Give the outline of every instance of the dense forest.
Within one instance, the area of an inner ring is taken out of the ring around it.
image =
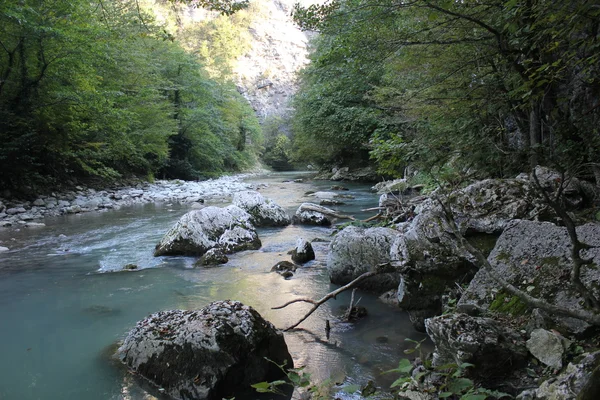
[[[1,2],[0,10],[0,187],[34,191],[81,178],[108,181],[132,176],[195,179],[243,169],[255,163],[261,144],[262,132],[253,111],[231,82],[230,64],[245,48],[244,29],[253,15],[246,3],[200,2],[204,9],[191,9],[185,4],[166,1],[145,1],[107,0],[101,1],[25,0]],[[207,15],[199,22],[191,23],[186,15],[190,10]]]
[[[311,63],[302,76],[302,89],[295,99],[296,112],[293,121],[296,158],[327,165],[376,163],[381,173],[403,177],[406,168],[449,176],[477,173],[484,176],[509,176],[537,164],[546,164],[562,170],[580,170],[599,181],[600,63],[600,9],[595,1],[531,1],[503,0],[481,1],[424,0],[404,1],[371,0],[335,0],[306,8],[296,7],[294,19],[305,28],[321,32],[313,47]]]

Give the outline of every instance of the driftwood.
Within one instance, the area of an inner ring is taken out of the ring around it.
[[[285,332],[295,328],[304,321],[325,302],[335,297],[339,294],[356,286],[360,282],[368,278],[385,273],[393,272],[396,268],[390,263],[385,263],[376,266],[374,270],[362,274],[349,283],[329,293],[322,298],[318,300],[307,298],[300,298],[289,301],[282,305],[270,308],[273,309],[282,309],[294,303],[303,302],[313,304],[313,306],[302,318],[292,325],[284,329]]]
[[[331,211],[320,207],[316,207],[308,204],[305,204],[301,206],[301,210],[306,211],[311,211],[316,212],[336,218],[341,219],[345,219],[356,220],[353,216],[336,213],[336,212],[331,210]]]

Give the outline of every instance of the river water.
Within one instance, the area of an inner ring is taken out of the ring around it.
[[[116,345],[140,319],[159,310],[200,308],[215,300],[234,299],[252,306],[277,327],[284,328],[294,322],[309,309],[309,305],[295,304],[283,310],[270,309],[296,297],[319,298],[337,287],[329,283],[325,267],[328,243],[313,243],[317,259],[300,268],[289,281],[269,271],[278,261],[289,260],[288,251],[293,248],[297,237],[329,239],[333,229],[320,227],[290,226],[283,228],[258,229],[263,248],[232,255],[226,265],[213,268],[192,268],[194,259],[189,257],[152,257],[154,246],[174,222],[189,209],[189,205],[147,204],[101,213],[89,213],[45,219],[46,228],[0,231],[0,241],[10,244],[11,251],[0,254],[0,399],[39,399],[50,400],[83,399],[148,399],[161,398],[158,392],[126,371],[113,357]],[[349,292],[320,307],[302,326],[303,330],[284,334],[296,366],[304,365],[315,382],[325,381],[363,384],[370,380],[386,388],[396,378],[380,373],[395,366],[409,344],[404,338],[421,339],[422,335],[413,330],[405,313],[381,303],[371,294],[356,293],[370,313],[366,318],[354,324],[335,322],[341,308],[349,303]],[[248,178],[265,196],[270,197],[292,214],[300,203],[312,200],[304,195],[305,191],[328,190],[332,183],[326,181],[286,182],[306,175],[299,172]],[[378,198],[364,185],[345,183],[354,199],[344,199],[348,204],[333,208],[363,219],[374,213],[361,213],[360,209],[376,206]],[[133,272],[114,272],[129,263],[137,264],[141,270]],[[325,319],[333,321],[330,338],[325,338]],[[227,205],[225,200],[214,200],[213,205]]]

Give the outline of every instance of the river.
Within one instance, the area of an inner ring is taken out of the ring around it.
[[[154,246],[177,219],[191,208],[187,205],[158,203],[125,207],[111,212],[78,214],[45,219],[46,227],[20,230],[8,229],[0,230],[0,241],[11,244],[11,251],[0,254],[0,318],[1,324],[0,399],[88,400],[125,399],[135,400],[161,398],[158,392],[126,371],[113,357],[115,346],[140,319],[159,310],[200,308],[215,300],[234,299],[252,306],[277,327],[283,328],[294,322],[308,309],[309,305],[295,304],[283,310],[270,309],[296,297],[319,298],[336,287],[329,283],[325,267],[328,243],[313,243],[317,258],[299,269],[289,281],[269,271],[278,261],[290,259],[286,252],[293,248],[297,238],[330,238],[332,228],[293,226],[257,230],[263,244],[261,249],[233,254],[226,265],[213,268],[193,268],[194,259],[189,257],[152,257]],[[361,304],[367,308],[370,315],[354,324],[333,322],[330,339],[325,336],[325,319],[335,321],[342,307],[350,302],[348,292],[320,307],[301,327],[305,329],[284,334],[296,366],[304,365],[315,382],[325,381],[363,384],[370,380],[385,388],[397,377],[380,374],[385,370],[395,367],[410,344],[404,338],[419,339],[425,337],[413,329],[405,313],[380,302],[372,295],[357,292]],[[249,182],[292,214],[301,203],[312,199],[304,196],[305,191],[328,190],[333,183],[325,181],[283,182],[307,177],[300,172],[247,178]],[[361,213],[360,209],[376,206],[378,197],[365,185],[345,183],[354,199],[344,199],[348,204],[333,208],[364,219],[374,213]],[[113,272],[128,263],[137,264],[141,270],[133,272]],[[227,199],[213,199],[210,205],[227,205]]]

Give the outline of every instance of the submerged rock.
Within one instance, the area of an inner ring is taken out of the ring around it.
[[[256,226],[285,226],[290,224],[290,218],[282,207],[277,204],[272,200],[264,197],[259,192],[253,191],[242,191],[234,194],[233,199],[233,204],[248,212],[251,216],[251,222]]]
[[[225,208],[207,207],[201,210],[194,210],[184,215],[165,235],[156,247],[154,256],[169,255],[202,255],[212,248],[219,247],[226,253],[260,248],[261,244],[255,229],[251,223],[249,214],[237,206],[231,205]]]
[[[302,264],[315,259],[315,254],[313,249],[311,243],[300,237],[296,242],[296,246],[291,252],[291,256],[293,261],[297,263]]]
[[[332,283],[344,285],[366,272],[370,271],[379,264],[390,262],[390,247],[398,235],[397,231],[387,228],[363,228],[352,226],[348,226],[338,233],[330,244],[330,250],[327,262],[327,270]],[[400,280],[400,274],[392,272],[372,277],[361,282],[358,287],[380,293],[396,288]]]
[[[122,361],[131,369],[162,389],[168,395],[176,399],[196,399],[219,400],[232,397],[251,390],[251,384],[285,378],[283,372],[266,358],[293,368],[292,360],[282,334],[270,323],[265,320],[252,308],[235,301],[216,301],[197,311],[171,310],[156,313],[139,322],[127,336],[118,353]]]
[[[572,263],[570,259],[571,245],[566,229],[547,222],[515,221],[505,229],[498,240],[496,246],[487,259],[495,271],[509,283],[534,296],[553,304],[575,310],[584,309],[582,296],[573,289],[569,282]],[[494,311],[503,311],[518,315],[523,313],[528,309],[520,300],[497,290],[498,284],[490,278],[484,270],[480,269],[457,305],[460,310],[487,309]],[[579,240],[592,247],[582,252],[582,257],[592,259],[593,264],[600,265],[600,224],[589,223],[577,228]],[[554,315],[549,315],[558,330],[564,333],[582,334],[592,327],[581,320]],[[582,268],[581,280],[596,296],[600,296],[600,290],[597,285],[600,280],[600,271],[595,268]]]
[[[470,375],[481,378],[509,376],[514,368],[522,366],[526,362],[527,352],[524,341],[521,336],[511,329],[494,320],[486,318],[471,317],[465,314],[450,314],[427,319],[425,323],[427,333],[435,345],[433,360],[434,367],[452,363],[459,365],[466,362],[477,366],[468,370]]]

